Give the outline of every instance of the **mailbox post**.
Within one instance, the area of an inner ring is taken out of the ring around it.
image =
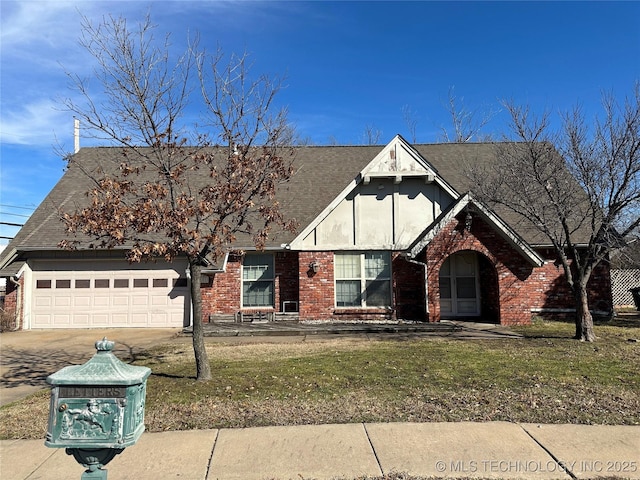
[[[129,365],[119,360],[112,352],[114,344],[105,338],[95,344],[97,352],[86,364],[65,367],[47,378],[47,382],[52,386],[48,427],[45,445],[52,448],[63,448],[87,469],[81,476],[81,480],[107,480],[107,470],[102,468],[126,447],[134,445],[144,431],[144,413],[146,393],[146,381],[151,372],[149,368]]]

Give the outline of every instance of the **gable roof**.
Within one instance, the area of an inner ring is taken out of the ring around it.
[[[454,199],[458,199],[469,190],[470,184],[465,174],[467,165],[491,163],[497,154],[497,145],[492,143],[442,144],[425,144],[411,145],[398,135],[388,145],[358,146],[309,146],[293,147],[293,174],[290,180],[278,187],[277,196],[285,218],[296,220],[299,224],[298,233],[277,231],[269,239],[266,248],[277,249],[291,242],[305,229],[361,182],[372,176],[389,176],[389,166],[382,163],[392,158],[391,150],[401,149],[408,160],[393,174],[402,176],[433,175],[436,183]],[[100,167],[107,169],[118,165],[122,149],[117,147],[82,148],[73,158],[69,168],[10,243],[0,260],[1,269],[13,260],[19,260],[19,255],[10,257],[9,252],[56,250],[59,242],[68,237],[59,218],[58,208],[71,212],[86,202],[85,192],[91,187],[91,181],[82,169],[93,171]],[[525,242],[532,245],[545,244],[544,238],[528,221],[508,211],[497,210],[497,216]],[[249,237],[238,236],[236,244],[238,248],[247,248],[253,244]],[[200,183],[205,184],[207,175],[200,175]]]
[[[294,147],[293,174],[289,182],[279,186],[277,194],[285,218],[295,218],[302,228],[313,220],[360,172],[383,147],[377,146],[332,147]],[[73,158],[64,174],[9,244],[0,259],[0,269],[17,258],[17,254],[9,257],[8,252],[56,250],[58,243],[64,239],[70,239],[58,214],[58,210],[73,211],[87,202],[86,192],[92,187],[92,181],[83,171],[95,172],[100,168],[107,171],[118,167],[122,149],[117,147],[82,148]],[[290,232],[275,232],[268,241],[267,248],[279,248],[282,243],[290,242],[296,235]],[[236,243],[239,249],[252,245],[250,237],[239,235]],[[87,247],[93,240],[79,235],[72,239],[81,241],[79,248]],[[205,185],[207,175],[200,175],[199,182]]]
[[[487,223],[493,226],[494,230],[528,261],[533,265],[539,267],[543,265],[544,261],[528,243],[523,240],[521,236],[490,209],[474,197],[472,193],[468,192],[454,203],[435,220],[416,240],[409,248],[407,253],[410,258],[415,258],[435,237],[441,230],[445,227],[461,212],[469,206],[473,207],[474,215],[478,215]]]

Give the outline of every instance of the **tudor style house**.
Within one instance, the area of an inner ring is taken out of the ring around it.
[[[294,148],[293,177],[277,193],[284,215],[299,222],[298,231],[273,234],[263,251],[256,251],[249,241],[239,238],[219,265],[207,267],[202,285],[204,321],[276,321],[284,319],[306,321],[394,320],[433,321],[448,318],[468,319],[505,324],[527,324],[536,315],[558,315],[572,312],[573,299],[551,247],[530,224],[508,212],[497,212],[478,201],[470,190],[463,170],[469,165],[492,161],[497,153],[495,143],[411,145],[398,135],[387,146],[330,146]],[[192,321],[185,260],[128,264],[121,250],[80,249],[68,252],[56,246],[66,236],[56,208],[73,209],[87,199],[88,178],[73,164],[0,256],[0,276],[8,277],[5,309],[15,313],[20,328],[156,327],[189,325]],[[612,310],[609,268],[605,263],[593,274],[590,289],[590,307],[604,315]],[[81,148],[72,163],[89,168],[118,154],[118,148]]]

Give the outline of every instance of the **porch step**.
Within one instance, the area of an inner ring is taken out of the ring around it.
[[[210,314],[208,318],[208,323],[235,323],[236,321],[236,316],[233,314]]]
[[[295,323],[299,322],[299,317],[298,313],[263,312],[256,311],[258,312],[238,312],[235,314],[210,314],[207,323],[211,324],[238,323],[263,323],[280,322]]]
[[[266,323],[273,322],[275,318],[274,312],[255,311],[253,312],[238,312],[237,317],[237,321],[241,323],[249,322],[250,323]]]

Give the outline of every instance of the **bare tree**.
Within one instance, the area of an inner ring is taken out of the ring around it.
[[[482,135],[481,131],[492,119],[498,113],[496,110],[490,109],[485,111],[477,109],[471,110],[464,106],[464,97],[457,98],[455,94],[454,87],[450,87],[445,107],[451,119],[451,128],[440,126],[441,131],[440,140],[447,143],[464,143],[474,141],[490,141],[490,135]]]
[[[409,105],[403,105],[402,110],[403,119],[409,132],[412,143],[416,143],[417,139],[416,134],[417,123],[416,112],[412,110]]]
[[[375,145],[379,143],[380,135],[381,137],[382,132],[373,125],[366,124],[363,136],[363,138],[365,145]]]
[[[580,107],[562,117],[563,128],[556,132],[552,131],[548,112],[538,117],[530,113],[529,109],[505,102],[505,106],[511,117],[511,125],[516,143],[506,143],[499,150],[498,160],[486,170],[472,172],[473,189],[489,202],[500,205],[523,216],[551,242],[561,263],[576,304],[575,338],[585,341],[594,341],[593,321],[588,302],[587,284],[596,266],[601,262],[607,260],[611,252],[623,244],[622,240],[640,226],[640,84],[636,84],[634,93],[621,104],[611,95],[603,95],[603,113],[590,127]]]
[[[94,77],[105,96],[93,94],[88,80],[69,73],[73,89],[80,94],[80,100],[66,99],[63,104],[78,117],[94,136],[123,149],[110,164],[92,171],[69,156],[69,167],[83,169],[93,182],[93,188],[88,192],[89,202],[72,212],[60,212],[67,231],[94,240],[96,248],[126,247],[128,260],[133,263],[161,257],[169,261],[186,256],[191,277],[191,295],[193,311],[193,344],[198,380],[208,380],[212,377],[203,337],[201,284],[202,268],[215,262],[230,249],[238,234],[249,234],[258,249],[263,247],[273,227],[295,228],[282,217],[275,195],[277,185],[291,176],[291,166],[284,145],[293,137],[284,110],[274,110],[274,98],[281,86],[280,80],[262,76],[251,80],[246,55],[232,56],[226,62],[220,50],[210,57],[194,43],[174,63],[170,60],[168,39],[159,46],[152,37],[154,28],[148,16],[135,30],[130,30],[125,19],[109,17],[96,26],[83,17],[81,43],[98,63]],[[187,120],[194,111],[204,119],[201,126]],[[62,242],[61,247],[78,247],[78,238]]]

